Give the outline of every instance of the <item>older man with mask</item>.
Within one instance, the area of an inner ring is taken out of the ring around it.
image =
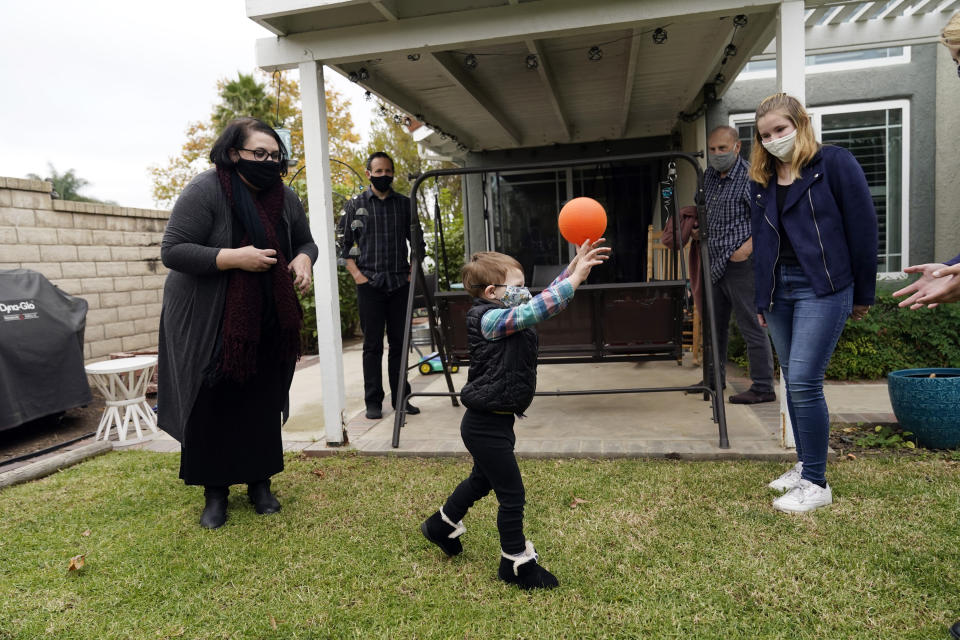
[[[751,404],[775,401],[772,352],[767,334],[759,325],[755,312],[748,168],[749,164],[739,155],[741,146],[736,129],[728,126],[720,126],[711,131],[708,140],[708,166],[704,181],[707,211],[710,276],[713,286],[721,380],[725,380],[725,364],[729,332],[729,322],[732,311],[747,345],[750,373],[752,384],[748,390],[729,397],[731,404]],[[699,230],[695,230],[692,237],[699,240]]]

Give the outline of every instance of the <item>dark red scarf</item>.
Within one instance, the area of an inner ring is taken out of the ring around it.
[[[251,196],[266,238],[266,248],[275,249],[277,262],[267,273],[258,273],[235,269],[229,273],[222,327],[222,343],[217,371],[218,375],[242,383],[256,374],[264,308],[263,287],[271,286],[278,323],[277,350],[270,354],[278,360],[297,359],[300,355],[300,331],[302,323],[302,309],[294,291],[293,277],[288,269],[288,262],[281,249],[276,230],[283,215],[284,189],[282,180],[278,180],[275,185]],[[234,214],[241,220],[233,189],[233,171],[217,167],[218,178]],[[245,232],[241,242],[234,241],[235,248],[250,245],[252,234],[245,224]]]

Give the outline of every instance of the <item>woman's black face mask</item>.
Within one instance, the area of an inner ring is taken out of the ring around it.
[[[259,190],[267,188],[271,186],[276,182],[280,180],[280,163],[266,160],[262,161],[254,161],[241,158],[237,162],[237,169],[239,173],[250,185]]]

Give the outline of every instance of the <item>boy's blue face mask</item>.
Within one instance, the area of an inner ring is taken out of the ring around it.
[[[506,285],[504,294],[500,299],[501,302],[508,307],[515,307],[530,301],[532,298],[529,288],[511,285]]]

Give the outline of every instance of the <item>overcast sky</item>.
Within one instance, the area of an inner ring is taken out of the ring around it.
[[[72,169],[91,184],[83,191],[84,195],[137,207],[154,207],[148,167],[162,163],[180,150],[188,123],[208,118],[216,98],[216,80],[254,70],[254,40],[273,35],[246,17],[244,0],[167,0],[149,3],[129,0],[0,0],[0,177],[25,177],[28,172],[46,176],[49,162],[60,172]],[[353,115],[358,132],[364,133],[369,125],[368,108],[357,87],[330,70],[335,87],[352,98]]]

